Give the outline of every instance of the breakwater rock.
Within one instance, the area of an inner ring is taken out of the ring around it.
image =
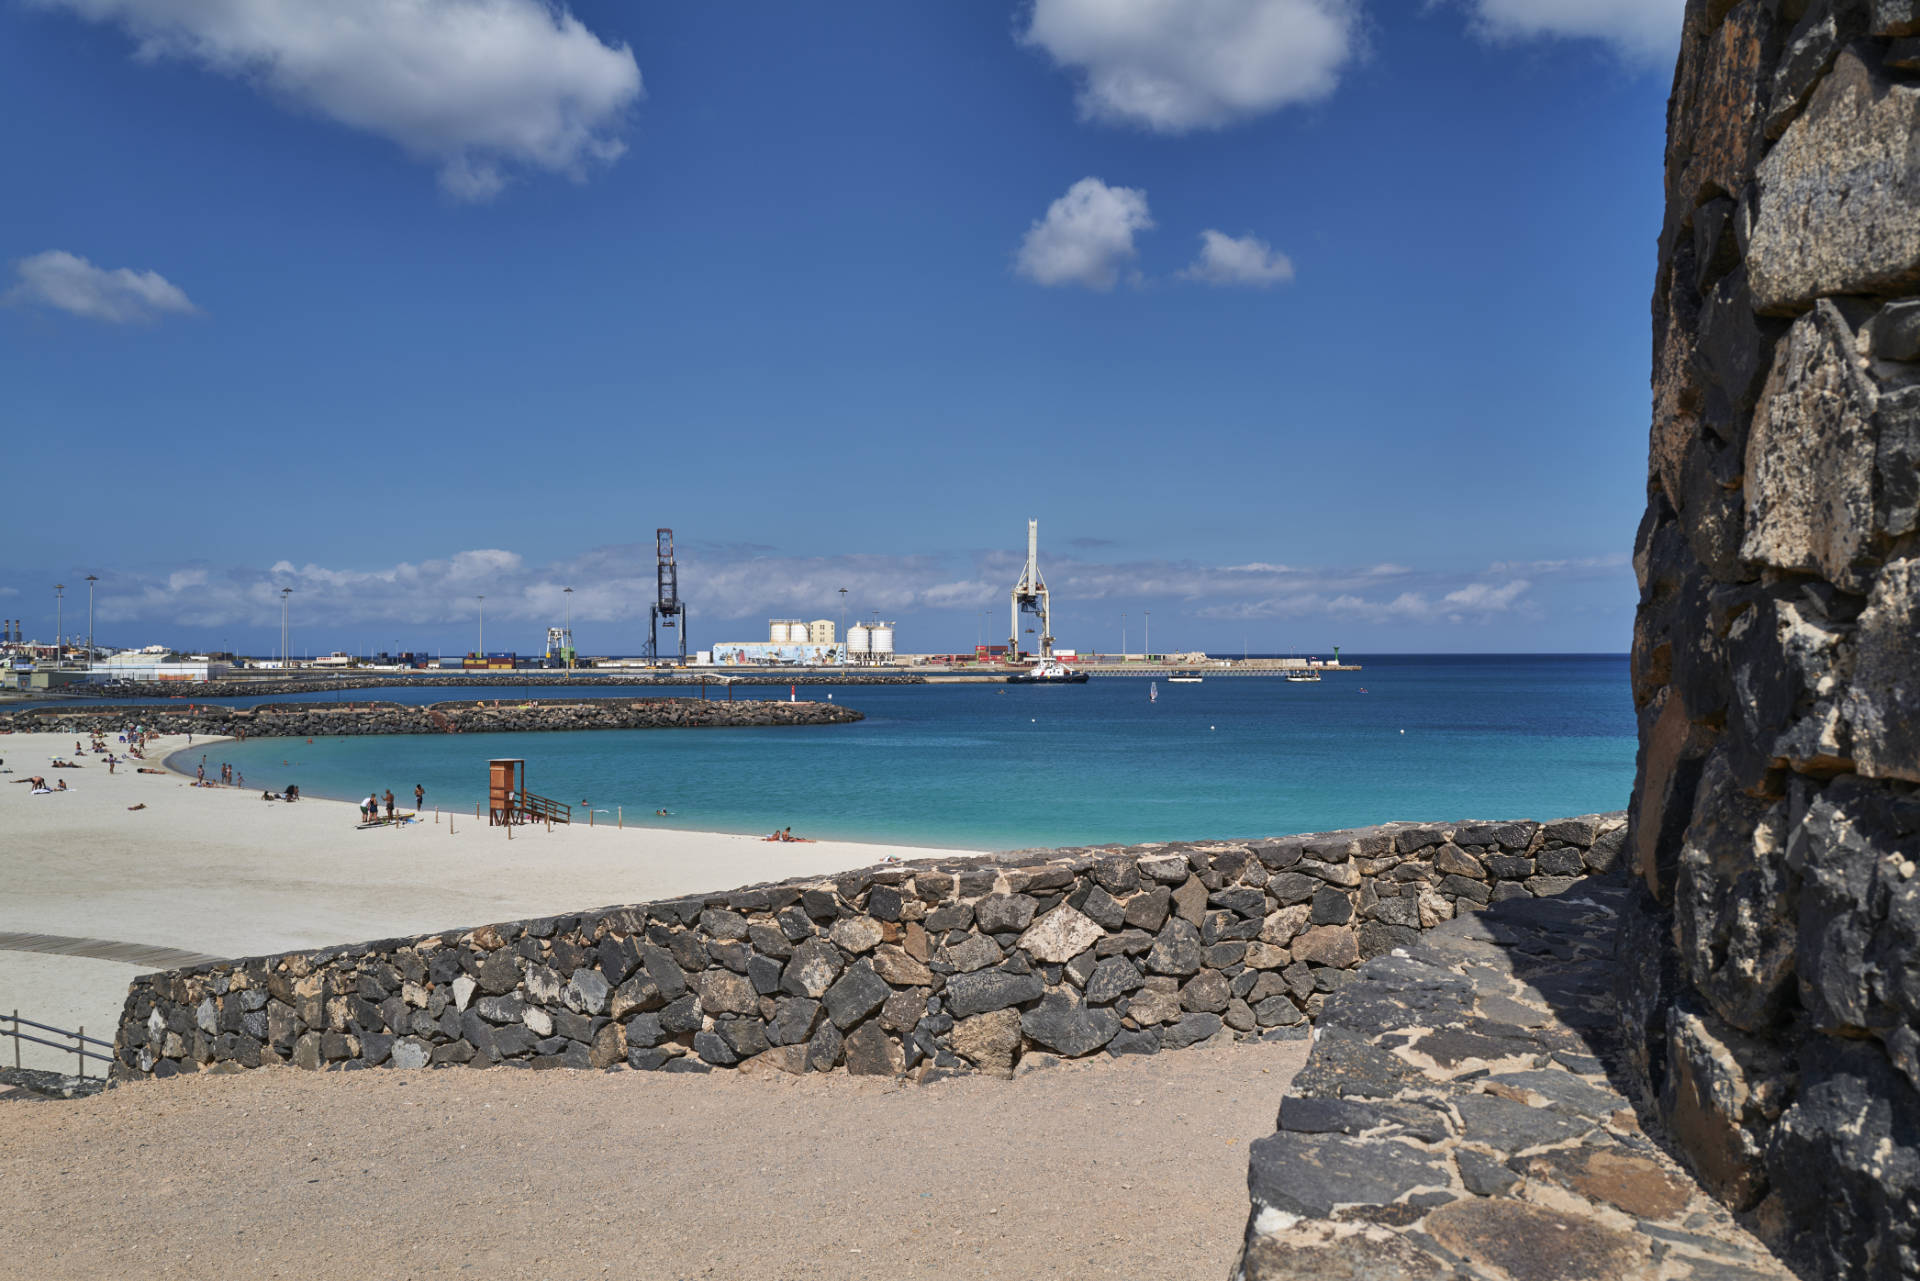
[[[1790,1281],[1793,1274],[1640,1128],[1614,1030],[1610,964],[1627,883],[1620,874],[1590,879],[1556,897],[1511,899],[1436,927],[1411,946],[1367,962],[1324,1005],[1310,1057],[1279,1107],[1277,1132],[1250,1145],[1251,1211],[1237,1281],[1289,1281],[1310,1277],[1445,1281],[1492,1276],[1534,1280]]]
[[[678,673],[658,675],[606,675],[580,671],[571,676],[550,670],[481,675],[415,675],[392,673],[377,675],[228,679],[200,683],[119,681],[108,684],[80,684],[61,686],[56,693],[61,699],[82,698],[154,698],[192,700],[219,698],[264,698],[292,694],[400,687],[445,688],[539,688],[547,686],[682,687],[701,684],[702,674],[697,668]],[[705,673],[707,681],[743,685],[833,685],[837,686],[926,684],[925,677],[916,673],[822,672],[807,673]]]
[[[112,733],[133,722],[160,733],[252,738],[617,729],[723,728],[842,724],[864,720],[864,713],[832,703],[674,698],[601,699],[509,703],[487,700],[415,705],[378,702],[355,704],[269,704],[248,708],[197,705],[190,708],[140,705],[77,708],[21,709],[0,713],[0,729],[18,732]]]
[[[1409,824],[1265,840],[1150,845],[921,861],[662,902],[231,962],[138,977],[131,986],[114,1046],[116,1079],[286,1064],[307,1068],[452,1065],[703,1070],[732,1067],[893,1075],[944,1069],[1007,1072],[1024,1057],[1148,1054],[1228,1037],[1296,1037],[1365,961],[1416,943],[1424,931],[1487,904],[1561,893],[1614,863],[1625,831],[1622,815],[1548,822]]]

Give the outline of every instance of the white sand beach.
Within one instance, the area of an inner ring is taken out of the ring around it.
[[[843,842],[773,843],[743,835],[611,827],[489,828],[468,812],[393,828],[357,831],[355,806],[337,801],[266,802],[258,789],[197,787],[179,774],[137,774],[129,762],[110,775],[104,758],[88,754],[79,769],[50,769],[54,757],[72,757],[71,734],[0,734],[0,859],[0,934],[31,934],[178,949],[217,956],[243,956],[412,934],[708,891],[870,865],[886,859],[952,856],[966,851]],[[0,948],[0,1010],[62,1026],[110,1029],[116,1024],[127,978],[154,966]],[[23,780],[34,774],[69,784],[65,793],[33,796]],[[187,742],[182,735],[150,745],[145,764],[152,768]],[[53,1051],[27,1052],[27,1066],[61,1067]]]

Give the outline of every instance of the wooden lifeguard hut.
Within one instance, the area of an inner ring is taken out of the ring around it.
[[[525,785],[525,761],[520,758],[501,758],[489,760],[489,826],[500,826],[529,822],[570,823],[570,806],[527,791]]]

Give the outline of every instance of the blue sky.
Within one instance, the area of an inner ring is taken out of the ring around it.
[[[297,648],[472,647],[475,595],[486,594],[488,647],[534,650],[567,585],[582,650],[632,653],[644,637],[655,526],[676,528],[695,643],[756,638],[769,617],[870,612],[899,620],[902,648],[948,650],[1005,629],[1006,597],[1035,516],[1061,645],[1115,648],[1122,616],[1153,610],[1155,647],[1321,651],[1625,650],[1635,595],[1627,555],[1644,498],[1648,325],[1663,123],[1681,0],[1065,0],[842,4],[338,0],[0,0],[0,422],[9,441],[0,612],[51,638],[55,584],[100,575],[96,632],[114,643],[273,648],[281,585],[293,586]]]

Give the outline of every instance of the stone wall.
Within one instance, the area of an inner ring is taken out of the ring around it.
[[[1904,0],[1689,0],[1669,117],[1665,211],[1653,311],[1654,398],[1647,509],[1634,552],[1641,593],[1632,660],[1641,741],[1629,846],[1639,891],[1621,927],[1619,1005],[1630,1066],[1699,1176],[1813,1275],[1865,1278],[1920,1276],[1920,796],[1920,215],[1920,2]]]
[[[1226,1036],[1295,1036],[1361,962],[1415,942],[1423,931],[1483,904],[1556,893],[1614,862],[1626,836],[1624,815],[1537,822],[1401,825],[1260,841],[1176,844],[915,862],[685,899],[144,975],[132,983],[115,1044],[117,1080],[288,1063],[309,1069],[454,1064],[701,1071],[739,1066],[887,1074],[936,1069],[1008,1071],[1021,1056],[1150,1053]]]

